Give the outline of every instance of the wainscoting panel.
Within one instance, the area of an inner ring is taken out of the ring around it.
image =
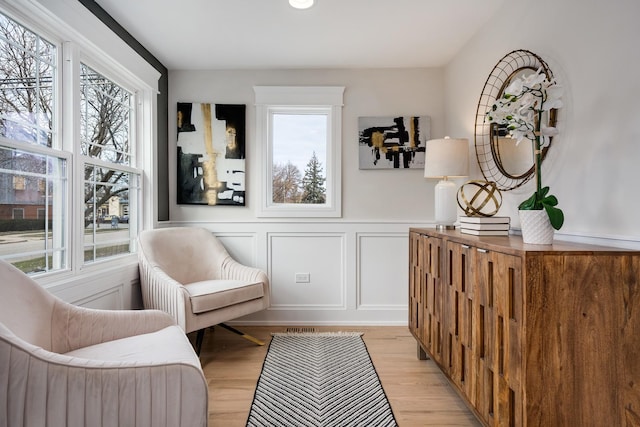
[[[75,276],[56,281],[44,283],[43,286],[52,293],[65,301],[89,308],[112,309],[135,309],[142,308],[142,304],[137,256],[129,256],[111,260],[101,264],[91,266]]]
[[[113,309],[114,307],[117,309],[123,309],[123,292],[124,284],[120,285],[83,299],[78,301],[74,301],[73,304],[87,308],[100,309]]]
[[[325,233],[268,233],[269,261],[268,273],[271,279],[271,310],[327,310],[346,309],[345,248],[345,234]]]
[[[406,233],[357,233],[357,260],[358,272],[356,288],[357,292],[357,310],[406,310],[408,298],[408,246]]]
[[[231,256],[237,261],[245,265],[253,266],[257,265],[257,240],[256,233],[221,232],[216,234]]]
[[[334,325],[406,325],[408,316],[408,231],[410,227],[424,227],[429,225],[397,222],[356,221],[270,220],[255,222],[209,222],[171,223],[170,226],[202,226],[223,239],[223,244],[233,246],[229,251],[242,260],[252,259],[254,249],[244,239],[249,235],[255,236],[255,261],[249,264],[263,269],[268,273],[271,283],[271,308],[230,322],[239,324]],[[308,274],[309,283],[298,283],[304,280]]]

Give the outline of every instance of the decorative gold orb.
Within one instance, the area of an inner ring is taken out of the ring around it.
[[[490,217],[496,214],[499,210],[502,203],[502,195],[495,182],[491,182],[479,180],[471,180],[462,185],[457,192],[457,203],[464,212],[466,216],[475,216]],[[470,198],[467,195],[472,194]]]

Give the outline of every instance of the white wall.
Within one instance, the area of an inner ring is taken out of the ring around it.
[[[358,116],[429,115],[431,119],[431,137],[444,137],[444,81],[442,69],[370,69],[365,70],[295,70],[169,71],[170,129],[175,129],[175,106],[177,102],[239,103],[247,105],[247,168],[248,182],[246,207],[217,207],[177,205],[175,201],[175,132],[170,132],[170,218],[173,225],[201,225],[220,235],[231,253],[245,262],[266,269],[272,280],[272,308],[242,321],[265,323],[310,324],[407,324],[408,228],[412,226],[428,226],[433,220],[433,188],[436,182],[424,179],[422,170],[358,170]],[[345,85],[342,125],[342,218],[325,220],[265,219],[256,217],[259,201],[259,160],[256,156],[254,85]],[[296,272],[310,273],[311,282],[304,285],[293,281]]]
[[[559,112],[560,135],[554,139],[549,155],[543,165],[543,185],[549,185],[565,213],[565,224],[556,237],[581,240],[584,236],[607,239],[606,243],[640,248],[640,223],[637,219],[640,208],[638,193],[638,166],[640,162],[640,75],[640,57],[637,44],[640,39],[640,2],[633,0],[613,0],[609,2],[573,0],[515,0],[507,3],[501,12],[486,24],[445,69],[446,90],[445,99],[446,128],[449,133],[473,139],[473,128],[477,103],[485,81],[496,63],[506,54],[517,49],[527,49],[541,56],[550,66],[559,83],[565,87],[564,106]],[[501,214],[510,215],[517,226],[517,204],[533,193],[534,185],[531,181],[524,188],[504,193],[504,202]],[[475,164],[475,178],[483,177]]]
[[[344,220],[380,220],[389,221],[402,220],[421,221],[433,219],[432,199],[434,183],[423,178],[423,172],[418,170],[395,170],[375,171],[358,169],[358,139],[357,120],[358,116],[427,115],[431,117],[432,137],[444,137],[444,78],[442,69],[377,69],[373,70],[308,70],[208,71],[169,71],[169,127],[173,130],[176,126],[175,114],[176,102],[202,102],[247,104],[247,148],[248,202],[245,208],[218,208],[175,205],[175,131],[170,133],[170,217],[172,221],[212,220],[217,221],[253,221],[259,202],[259,160],[255,155],[255,115],[253,85],[336,85],[345,86],[343,114],[342,169],[342,203]]]

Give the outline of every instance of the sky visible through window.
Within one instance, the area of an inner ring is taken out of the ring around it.
[[[327,121],[327,115],[321,114],[273,114],[273,164],[284,164],[290,162],[297,167],[303,176],[306,167],[314,152],[322,165],[323,175],[326,176]]]

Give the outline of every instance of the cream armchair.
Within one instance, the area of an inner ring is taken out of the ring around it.
[[[269,279],[262,270],[242,265],[233,259],[218,239],[209,231],[203,228],[191,227],[175,227],[142,231],[139,236],[139,246],[138,250],[143,302],[146,308],[160,309],[170,314],[186,333],[197,331],[196,350],[199,355],[205,329],[215,325],[220,325],[260,345],[264,343],[224,324],[224,322],[265,309],[269,306]]]
[[[15,426],[168,426],[207,426],[208,395],[207,384],[198,359],[185,335],[170,317],[159,311],[116,311],[87,309],[66,303],[51,294],[19,270],[6,262],[0,260],[0,425]]]

